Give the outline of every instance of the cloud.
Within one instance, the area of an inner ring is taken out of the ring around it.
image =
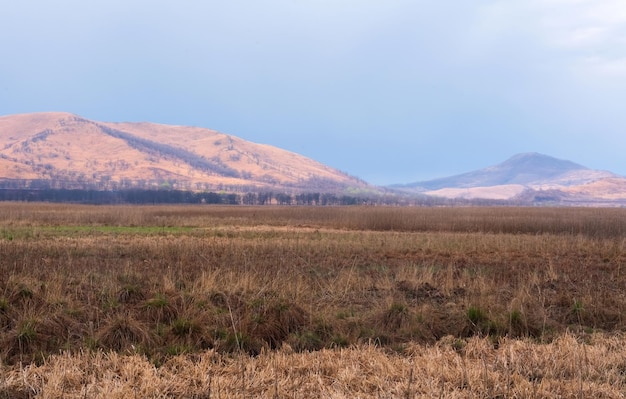
[[[612,59],[604,57],[594,56],[590,56],[583,59],[579,66],[579,67],[585,71],[591,71],[596,74],[609,78],[626,78],[626,57]]]
[[[622,61],[626,56],[626,5],[623,0],[528,0],[510,1],[488,1],[477,7],[467,41],[478,56],[485,56],[495,52],[500,52],[507,47],[521,46],[525,57],[533,62],[544,62],[556,63],[568,72],[587,73],[587,77],[620,76],[626,75],[626,64]]]
[[[561,56],[570,57],[573,70],[579,73],[584,72],[587,77],[609,78],[620,77],[626,77],[626,4],[621,0],[580,0],[576,1],[552,0],[538,0],[530,3],[540,19],[540,33],[546,45],[561,52]]]

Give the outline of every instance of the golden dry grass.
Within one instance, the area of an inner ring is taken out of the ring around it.
[[[114,207],[0,203],[0,397],[258,397],[580,397],[623,397],[625,380],[624,343],[626,304],[622,266],[626,261],[626,211],[618,209],[442,208],[376,208],[218,207],[196,206]]]
[[[142,356],[100,352],[54,355],[44,365],[28,365],[18,369],[4,370],[0,382],[0,397],[91,398],[169,398],[173,397],[200,398],[437,398],[623,398],[626,387],[624,372],[626,368],[626,339],[622,336],[591,336],[586,343],[567,333],[549,344],[540,345],[527,340],[501,339],[497,347],[488,339],[473,338],[460,343],[450,336],[431,346],[410,344],[403,353],[390,353],[372,345],[343,349],[327,349],[314,352],[295,353],[288,348],[262,354],[258,357],[224,356],[214,351],[172,357],[158,368]]]

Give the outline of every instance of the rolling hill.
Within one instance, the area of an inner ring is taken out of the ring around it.
[[[524,153],[515,155],[502,163],[466,173],[443,178],[392,186],[396,190],[444,198],[474,200],[480,199],[510,201],[521,203],[548,203],[564,205],[626,205],[626,178],[607,171],[595,170],[567,160],[563,160],[536,153]]]
[[[120,123],[92,121],[70,113],[47,112],[4,116],[0,117],[0,188],[19,189],[53,188],[99,190],[148,189],[168,189],[238,193],[260,192],[319,193],[357,193],[368,195],[390,194],[385,188],[379,188],[301,155],[268,145],[253,143],[231,135],[204,128],[143,123]],[[436,198],[469,201],[494,200],[516,204],[596,205],[613,205],[626,206],[626,178],[607,171],[594,170],[573,162],[535,153],[525,153],[516,155],[499,164],[455,176],[388,187],[402,198]]]
[[[49,185],[54,188],[85,188],[102,190],[126,188],[171,188],[187,190],[221,190],[235,192],[269,190],[339,192],[347,190],[376,191],[374,187],[356,178],[298,154],[267,145],[253,143],[234,136],[204,128],[163,125],[151,123],[117,123],[93,121],[69,113],[51,112],[0,116],[0,181],[4,186],[27,187]]]

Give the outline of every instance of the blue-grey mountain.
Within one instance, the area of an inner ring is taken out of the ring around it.
[[[568,160],[564,160],[537,153],[524,153],[515,155],[501,163],[481,169],[449,177],[392,186],[392,188],[406,192],[453,199],[458,198],[469,200],[485,199],[507,201],[526,204],[549,203],[560,205],[619,205],[626,204],[626,179],[609,171],[595,170]]]

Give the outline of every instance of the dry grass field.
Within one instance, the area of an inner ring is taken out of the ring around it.
[[[397,398],[437,397],[480,398],[547,398],[570,397],[623,398],[626,394],[626,276],[621,266],[626,264],[626,209],[304,207],[104,206],[4,203],[0,204],[0,398],[187,397],[194,398]]]

